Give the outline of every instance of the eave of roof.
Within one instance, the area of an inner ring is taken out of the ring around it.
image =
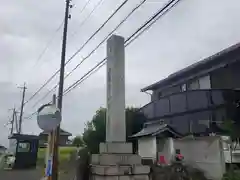
[[[240,50],[240,43],[238,43],[215,54],[198,62],[191,65],[185,68],[174,73],[169,75],[168,77],[157,82],[142,89],[140,90],[143,92],[150,90],[153,90],[167,82],[168,82],[175,79],[176,78],[183,75],[200,67],[206,66],[207,65],[222,56],[234,51],[239,50]],[[214,63],[218,63],[217,61]],[[228,60],[227,58],[225,61]],[[210,66],[209,68],[211,68]]]
[[[4,146],[0,145],[0,149],[6,149],[4,150],[8,149]]]
[[[20,140],[27,139],[35,139],[35,140],[39,139],[39,137],[35,135],[21,134],[13,134],[9,136],[8,139],[16,139]]]
[[[166,124],[156,124],[156,125],[148,127],[148,126],[143,128],[141,131],[131,136],[130,138],[137,138],[145,136],[156,136],[160,134],[165,132],[169,132],[170,133],[176,137],[182,137],[182,135],[174,130],[173,128]]]

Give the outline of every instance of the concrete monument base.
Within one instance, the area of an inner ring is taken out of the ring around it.
[[[132,154],[132,144],[130,143],[101,143],[100,146],[100,154],[92,154],[91,161],[91,180],[149,180],[150,167],[149,166],[145,166],[141,164],[141,159],[140,155]]]

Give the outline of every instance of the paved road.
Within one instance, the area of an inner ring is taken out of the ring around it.
[[[3,180],[40,180],[41,178],[42,172],[39,170],[20,170],[22,171],[18,170],[3,170],[5,171],[0,171],[0,179]]]
[[[36,170],[8,170],[0,171],[0,180],[40,180],[42,178],[42,174],[43,174],[42,170],[38,170],[34,169]],[[75,173],[73,172],[69,172],[67,173],[61,173],[59,177],[60,177],[60,180],[73,180],[74,178]]]

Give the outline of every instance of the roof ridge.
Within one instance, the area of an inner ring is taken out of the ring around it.
[[[177,77],[184,74],[185,73],[190,71],[197,67],[205,64],[211,62],[217,58],[223,55],[236,50],[240,48],[240,42],[238,43],[233,45],[228,47],[228,48],[223,49],[216,53],[215,53],[212,55],[200,60],[200,61],[193,63],[190,65],[177,71],[176,71],[165,78],[161,79],[161,80],[154,83],[140,90],[143,92],[145,91],[155,89],[153,88],[161,84],[166,81]]]

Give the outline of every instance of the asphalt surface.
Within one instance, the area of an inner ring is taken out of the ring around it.
[[[1,170],[0,173],[0,180],[40,180],[42,179],[43,171],[39,169],[35,169],[31,170]],[[59,176],[60,180],[74,180],[75,174],[75,172],[71,171],[73,172],[61,172]]]
[[[42,176],[42,174],[41,170],[34,169],[32,170],[4,170],[0,171],[0,180],[40,180]]]

